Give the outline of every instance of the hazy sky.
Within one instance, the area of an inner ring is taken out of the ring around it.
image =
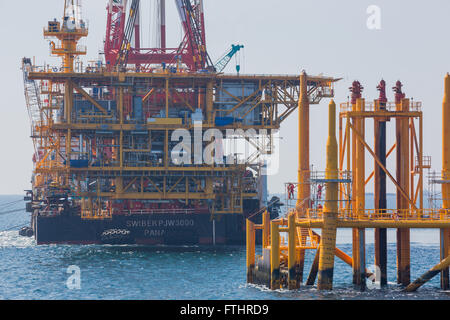
[[[433,169],[441,171],[441,108],[443,92],[443,77],[450,68],[450,48],[448,20],[450,0],[419,1],[335,0],[229,0],[225,1],[204,0],[205,4],[208,50],[214,61],[234,42],[246,45],[245,52],[241,56],[243,72],[255,74],[298,74],[302,68],[310,74],[321,74],[344,78],[336,87],[336,103],[345,102],[348,96],[348,88],[353,80],[358,79],[365,88],[364,98],[371,101],[377,97],[376,84],[384,77],[390,89],[398,79],[403,81],[406,95],[424,104],[424,130],[425,154],[433,156]],[[23,190],[29,188],[33,147],[29,138],[30,128],[24,100],[22,76],[20,69],[21,58],[35,56],[38,62],[61,63],[55,58],[50,58],[48,43],[42,36],[43,28],[50,19],[62,17],[64,0],[16,1],[0,0],[0,36],[2,40],[0,66],[0,91],[1,95],[0,118],[0,194],[21,194]],[[282,140],[280,152],[281,168],[279,174],[269,178],[269,192],[279,192],[283,190],[284,182],[295,181],[297,172],[297,113],[285,122],[281,132]],[[97,58],[105,33],[106,11],[106,0],[83,0],[83,16],[89,21],[90,33],[87,43],[89,60]],[[313,107],[311,114],[311,161],[316,168],[324,168],[328,100],[324,100],[321,105]],[[168,43],[174,45],[179,42],[182,33],[172,1],[168,0]],[[377,5],[381,10],[381,30],[369,30],[366,23],[369,16],[366,11],[370,5]],[[150,22],[143,22],[144,41],[149,39]],[[367,124],[368,141],[372,141],[372,126]],[[367,170],[371,171],[373,160],[369,161]],[[389,98],[393,101],[393,93],[389,90]],[[395,123],[389,123],[388,128],[393,129]],[[392,132],[388,144],[393,144]],[[390,169],[395,172],[391,158]]]

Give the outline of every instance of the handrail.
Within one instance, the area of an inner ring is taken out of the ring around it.
[[[412,101],[410,103],[409,110],[407,111],[414,112],[418,112],[422,111],[422,102]],[[394,102],[387,102],[383,111],[394,112],[398,111],[397,110],[397,104]],[[350,102],[340,103],[341,112],[349,112],[353,111],[353,106]],[[373,102],[366,102],[365,104],[365,108],[362,112],[369,112],[382,111],[380,110],[375,110],[375,103]]]
[[[434,221],[450,220],[450,209],[366,209],[362,210],[344,209],[339,209],[338,216],[339,219],[354,220],[392,220],[396,221],[409,220]],[[306,214],[307,215],[299,219],[315,220],[322,219],[324,210],[314,209],[308,209]]]
[[[206,209],[197,209],[199,210],[193,209],[151,209],[147,208],[143,209],[121,210],[115,209],[113,207],[113,211],[112,209],[113,214],[118,214],[119,212],[124,215],[134,215],[155,214],[164,214],[169,212],[175,214],[195,214],[196,211],[198,211],[202,210],[206,212]]]

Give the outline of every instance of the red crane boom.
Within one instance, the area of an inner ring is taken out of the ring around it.
[[[160,16],[161,48],[142,48],[140,43],[139,24],[139,0],[133,0],[127,22],[126,12],[127,0],[110,0],[107,9],[107,25],[105,45],[105,57],[107,65],[110,69],[118,66],[122,68],[132,64],[140,71],[149,71],[156,66],[174,66],[181,63],[191,72],[197,72],[203,70],[214,71],[213,64],[207,52],[206,47],[205,24],[202,0],[174,0],[178,11],[185,34],[182,43],[176,48],[166,48],[165,5],[165,0],[160,0]],[[132,46],[132,37],[135,41]]]

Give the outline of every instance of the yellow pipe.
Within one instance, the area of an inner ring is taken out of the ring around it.
[[[262,229],[263,237],[263,248],[267,248],[270,244],[270,213],[266,210],[263,215]]]
[[[276,222],[272,221],[271,224],[271,237],[270,264],[271,268],[270,285],[271,289],[274,290],[280,289],[280,241],[279,226]]]
[[[424,284],[430,280],[441,271],[449,267],[450,265],[450,257],[449,255],[446,259],[442,260],[439,264],[435,266],[420,277],[415,281],[407,286],[405,290],[406,292],[410,292],[415,291]]]
[[[293,290],[299,288],[300,286],[299,272],[296,248],[296,237],[297,233],[295,221],[295,213],[291,213],[288,218],[288,230],[289,228],[288,237],[288,289]]]
[[[300,77],[300,92],[298,114],[299,112],[298,133],[299,134],[298,141],[299,147],[298,164],[298,189],[297,210],[301,215],[305,214],[307,208],[309,208],[310,190],[310,186],[305,182],[309,181],[310,170],[309,155],[309,99],[307,91],[307,76],[305,72],[303,72]]]
[[[449,123],[450,119],[450,76],[447,72],[444,83],[444,95],[442,111],[442,153],[442,180],[450,180],[450,127]],[[441,229],[441,257],[447,257],[450,253],[450,229]],[[450,205],[450,184],[446,183],[442,183],[443,209],[449,209]],[[450,286],[449,273],[448,266],[441,271],[441,289],[448,290]]]
[[[338,182],[326,182],[326,200],[324,210],[324,216],[321,241],[320,244],[319,263],[318,286],[318,290],[331,290],[333,284],[334,260],[336,245],[337,218],[338,212]],[[333,100],[329,105],[329,132],[327,144],[326,167],[326,180],[338,179],[338,149],[336,137],[336,106]]]
[[[442,180],[450,180],[450,120],[450,76],[448,73],[445,77],[445,89],[443,102],[442,113],[442,173]],[[450,184],[444,183],[442,186],[443,206],[445,210],[450,208]]]
[[[365,208],[365,150],[364,146],[362,142],[356,139],[356,153],[355,157],[356,163],[356,170],[355,175],[356,183],[355,185],[356,189],[354,190],[356,197],[356,209],[359,217]],[[355,126],[360,134],[363,140],[365,136],[365,121],[363,117],[359,119],[355,120],[356,125]],[[357,111],[363,112],[365,109],[365,99],[358,99],[356,106]]]
[[[306,210],[311,207],[310,198],[310,186],[309,182],[310,178],[310,139],[309,134],[310,128],[310,116],[309,112],[310,104],[308,93],[308,78],[306,72],[303,71],[300,76],[300,91],[298,113],[298,184],[297,202],[296,206],[297,210],[297,217],[302,217],[306,216]],[[300,250],[297,254],[299,281],[302,282],[305,254],[305,250]],[[296,230],[299,239],[296,240],[301,243],[301,237],[306,230]]]
[[[255,265],[255,228],[254,223],[249,220],[247,220],[246,225],[246,236],[247,250],[246,254],[247,270],[247,282],[249,283],[253,283],[253,277]]]
[[[147,101],[155,91],[155,88],[153,88],[143,97],[142,101],[143,103],[147,102]]]

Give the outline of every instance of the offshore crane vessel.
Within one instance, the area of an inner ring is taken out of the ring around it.
[[[44,38],[57,39],[50,42],[51,54],[63,58],[61,67],[37,66],[30,58],[24,58],[22,63],[27,106],[32,126],[32,137],[34,144],[32,190],[27,191],[27,210],[32,213],[31,225],[37,244],[159,244],[176,245],[219,244],[245,244],[245,219],[268,209],[274,217],[280,204],[276,199],[267,203],[267,180],[264,173],[264,158],[274,152],[274,134],[281,124],[298,106],[299,76],[228,75],[219,72],[243,46],[236,46],[214,65],[207,52],[203,0],[175,0],[185,35],[180,45],[174,49],[166,46],[165,0],[157,0],[159,32],[157,48],[141,48],[141,1],[109,0],[107,6],[107,24],[104,48],[104,60],[84,65],[80,57],[86,54],[86,49],[78,42],[88,36],[88,26],[81,16],[81,0],[65,0],[63,21],[52,20],[44,30]],[[311,104],[318,104],[323,97],[333,97],[334,78],[308,77],[308,92]],[[243,141],[250,152],[241,157],[236,146]],[[225,152],[223,145],[233,147]]]

